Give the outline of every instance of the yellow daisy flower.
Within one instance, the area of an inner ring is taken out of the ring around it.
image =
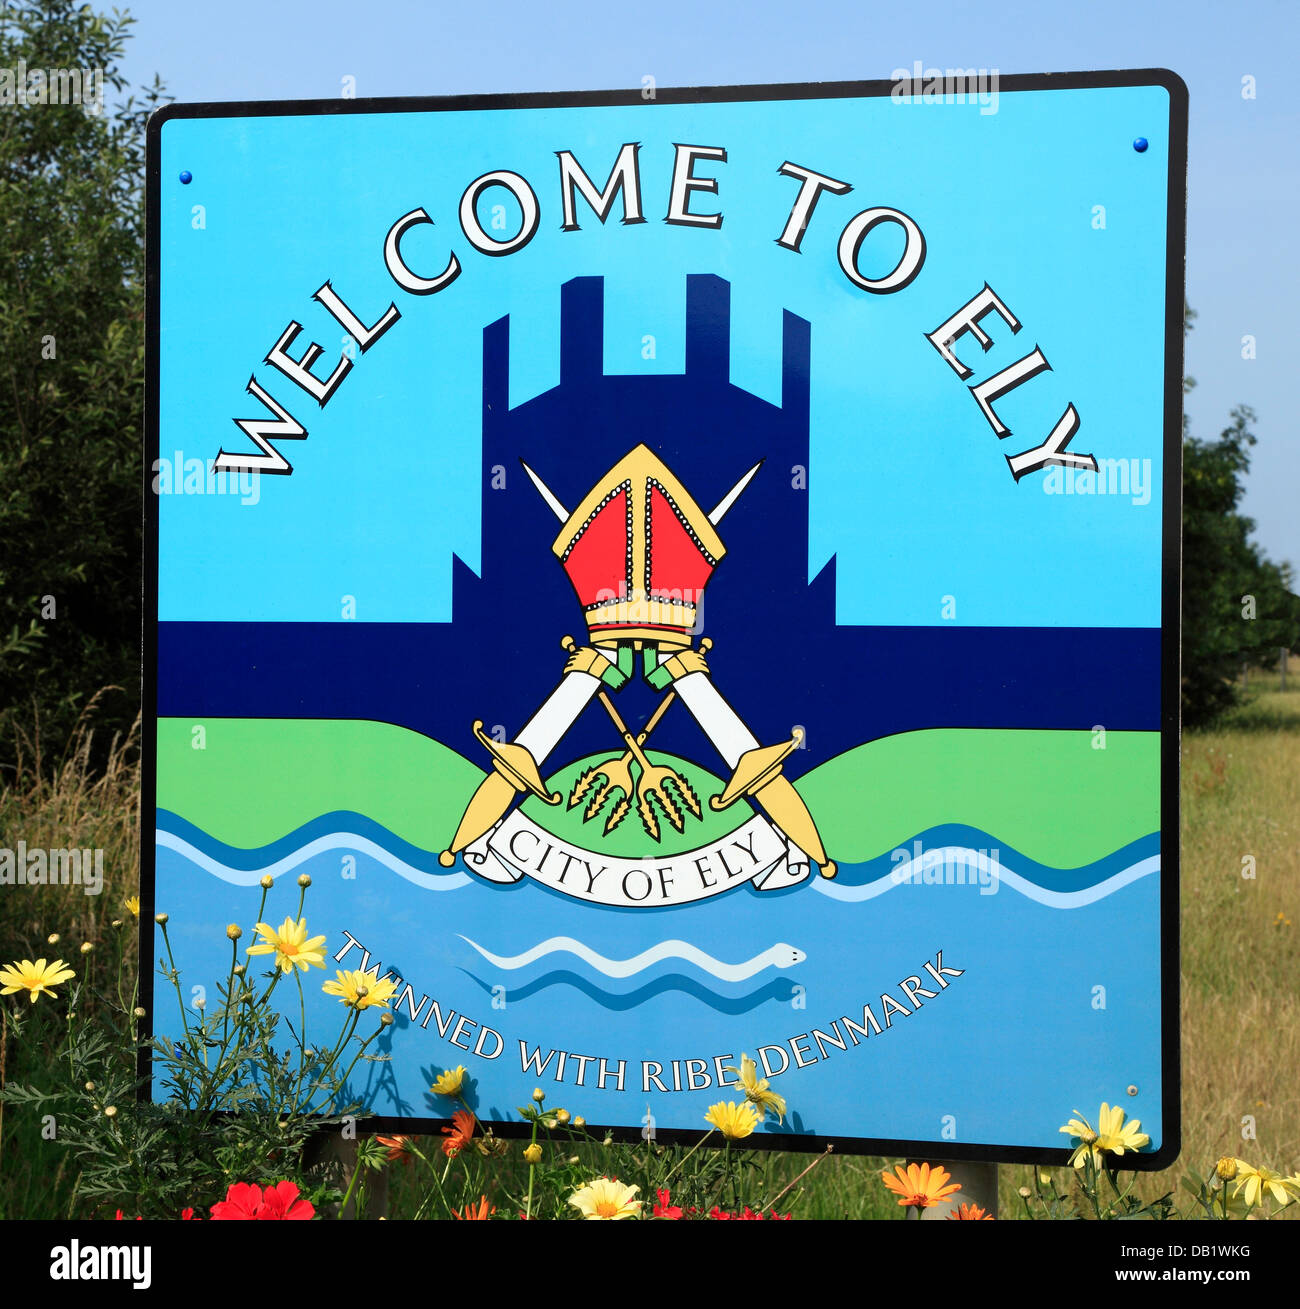
[[[626,1185],[602,1176],[574,1192],[568,1203],[579,1210],[587,1220],[613,1220],[638,1217],[643,1203],[634,1198],[640,1188],[636,1185]]]
[[[1255,1168],[1241,1160],[1237,1160],[1238,1167],[1234,1184],[1234,1197],[1244,1194],[1244,1201],[1248,1208],[1254,1208],[1263,1204],[1266,1192],[1281,1206],[1289,1205],[1293,1197],[1288,1185],[1294,1181],[1266,1168]]]
[[[753,1132],[760,1120],[758,1112],[748,1101],[738,1103],[720,1102],[710,1107],[705,1116],[707,1122],[718,1129],[729,1140],[743,1139]]]
[[[1140,1120],[1135,1119],[1126,1123],[1124,1110],[1118,1105],[1112,1108],[1103,1102],[1100,1109],[1097,1146],[1103,1152],[1122,1156],[1126,1151],[1136,1152],[1150,1143],[1150,1136],[1140,1131]]]
[[[454,1097],[460,1094],[464,1081],[466,1073],[464,1066],[458,1066],[457,1068],[443,1072],[433,1084],[431,1089],[434,1094],[449,1097]]]
[[[1109,1153],[1120,1157],[1127,1151],[1135,1153],[1150,1143],[1149,1135],[1140,1131],[1140,1120],[1135,1119],[1126,1123],[1123,1109],[1119,1106],[1112,1107],[1103,1101],[1100,1110],[1098,1127],[1095,1131],[1076,1109],[1074,1118],[1058,1130],[1080,1141],[1069,1160],[1076,1169],[1082,1169],[1090,1156],[1095,1167],[1100,1168]]]
[[[336,970],[336,980],[323,982],[322,990],[325,994],[339,997],[346,1006],[362,1010],[373,1006],[386,1009],[396,989],[396,983],[390,978],[377,979],[369,973],[358,971]]]
[[[769,1108],[777,1113],[779,1122],[783,1122],[786,1105],[784,1097],[769,1089],[769,1080],[757,1078],[757,1064],[746,1054],[742,1053],[740,1068],[728,1067],[724,1071],[737,1076],[744,1091],[746,1100],[757,1106],[764,1116]]]
[[[327,938],[323,935],[308,939],[305,919],[300,919],[295,923],[292,918],[287,917],[278,930],[264,923],[256,923],[256,931],[264,938],[257,944],[247,948],[247,954],[252,955],[275,953],[276,962],[284,974],[291,973],[295,965],[305,971],[312,965],[325,968],[323,948]]]
[[[960,1184],[950,1182],[951,1175],[941,1166],[911,1163],[905,1168],[896,1164],[893,1176],[887,1170],[881,1174],[885,1185],[899,1197],[897,1202],[900,1207],[914,1207],[918,1209],[933,1207],[944,1201],[961,1189]]]
[[[140,910],[139,896],[134,895],[129,897],[124,901],[124,905],[134,918],[138,919]]]
[[[0,970],[0,993],[5,995],[25,990],[29,992],[29,999],[33,1004],[41,993],[54,994],[53,987],[75,976],[75,972],[66,966],[60,958],[49,963],[43,958],[34,962],[28,960],[16,961]]]

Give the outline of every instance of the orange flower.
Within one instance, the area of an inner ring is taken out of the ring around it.
[[[387,1149],[387,1158],[390,1162],[400,1160],[408,1164],[412,1162],[413,1157],[409,1149],[411,1138],[405,1135],[397,1135],[395,1136],[376,1136],[376,1142]]]
[[[992,1215],[976,1204],[961,1203],[958,1208],[948,1214],[948,1220],[992,1220]]]
[[[452,1126],[440,1129],[449,1138],[442,1143],[443,1152],[449,1158],[453,1158],[469,1143],[474,1131],[475,1121],[473,1114],[466,1110],[457,1110],[452,1117]]]
[[[461,1220],[487,1220],[495,1211],[495,1205],[489,1209],[486,1196],[482,1196],[477,1206],[471,1203],[466,1205],[462,1211],[452,1210],[453,1218]]]
[[[919,1209],[933,1206],[960,1190],[960,1184],[947,1184],[951,1175],[940,1166],[910,1163],[905,1170],[901,1165],[895,1167],[896,1178],[886,1171],[882,1175],[885,1185],[899,1197],[898,1204],[903,1207],[915,1207]]]

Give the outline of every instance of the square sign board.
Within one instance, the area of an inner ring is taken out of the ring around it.
[[[694,1140],[746,1054],[789,1104],[750,1139],[771,1147],[1063,1161],[1071,1113],[1119,1103],[1152,1137],[1140,1164],[1165,1164],[1177,1153],[1177,633],[1186,88],[1172,73],[1012,77],[972,86],[911,82],[170,107],[151,120],[147,683],[146,902],[167,913],[184,980],[215,995],[229,964],[228,921],[249,925],[268,872],[267,923],[295,917],[305,871],[307,931],[324,936],[327,970],[305,976],[307,1032],[337,1032],[341,1009],[318,983],[348,969],[395,982],[394,1018],[349,1088],[387,1130],[430,1131],[453,1107],[429,1089],[438,1072],[464,1064],[479,1118],[507,1125],[536,1086],[592,1125]],[[154,971],[153,1031],[180,1035],[177,993]]]

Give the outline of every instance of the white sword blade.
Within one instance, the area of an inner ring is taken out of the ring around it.
[[[718,504],[707,516],[711,524],[716,527],[757,472],[764,462],[761,460],[747,471]]]
[[[520,463],[547,505],[560,521],[562,523],[567,521],[570,516],[569,512],[528,464],[521,459]]]

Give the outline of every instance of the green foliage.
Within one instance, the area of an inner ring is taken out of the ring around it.
[[[1216,442],[1184,437],[1182,700],[1184,722],[1190,726],[1207,723],[1238,702],[1240,693],[1236,678],[1244,664],[1275,664],[1279,649],[1300,645],[1300,601],[1291,592],[1291,568],[1269,561],[1252,539],[1255,522],[1238,511],[1255,436],[1250,428],[1256,417],[1250,409],[1241,405],[1232,411],[1233,421]]]
[[[67,1216],[109,1217],[119,1208],[129,1217],[177,1218],[186,1207],[203,1216],[234,1182],[272,1183],[293,1177],[316,1202],[334,1197],[331,1179],[315,1158],[314,1141],[363,1117],[350,1080],[359,1062],[387,1059],[366,1052],[383,1028],[382,1019],[364,1039],[356,1034],[363,1011],[345,1006],[339,1031],[325,1043],[310,1044],[303,1021],[288,1022],[270,1001],[280,985],[299,988],[287,1007],[303,1012],[301,973],[290,978],[277,968],[256,981],[238,961],[238,941],[231,941],[231,964],[216,1005],[188,1009],[165,925],[159,975],[175,989],[183,1036],[143,1038],[138,976],[126,953],[119,923],[111,967],[99,975],[92,956],[83,956],[83,977],[55,1000],[42,997],[25,1014],[26,996],[5,1014],[5,1044],[44,1050],[46,1066],[33,1081],[11,1081],[0,1092],[0,1104],[28,1118],[51,1116],[56,1146],[69,1157],[77,1176]],[[148,1086],[138,1059],[143,1049],[151,1054],[156,1103],[138,1099]]]
[[[14,68],[23,59],[30,69],[103,69],[106,92],[120,103],[100,114],[78,104],[0,105],[0,542],[0,766],[12,764],[14,748],[8,720],[38,695],[44,729],[63,739],[89,692],[110,682],[127,689],[100,710],[104,738],[127,728],[135,715],[139,672],[142,433],[144,361],[143,224],[144,120],[161,95],[156,83],[137,106],[117,69],[131,19],[102,16],[69,0],[11,0],[0,14],[0,66]]]

